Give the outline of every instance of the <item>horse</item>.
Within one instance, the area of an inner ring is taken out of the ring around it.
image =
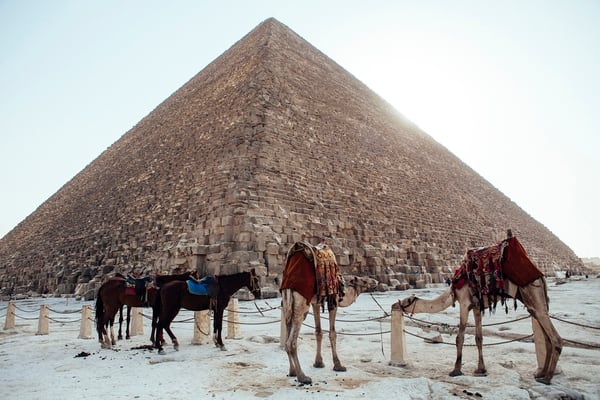
[[[228,275],[216,275],[215,279],[218,285],[218,293],[214,298],[207,295],[199,295],[190,293],[186,282],[174,281],[167,283],[161,287],[159,299],[160,305],[160,311],[157,324],[155,346],[160,354],[164,354],[163,343],[163,329],[167,332],[176,351],[179,349],[179,343],[169,326],[181,308],[193,311],[214,310],[213,333],[214,344],[222,350],[226,350],[221,336],[223,313],[229,302],[231,296],[242,287],[247,287],[256,298],[261,298],[260,279],[253,268],[250,272],[244,272]]]
[[[97,293],[95,319],[96,317],[96,326],[100,343],[102,348],[109,348],[116,343],[114,329],[114,322],[117,312],[121,312],[120,316],[119,339],[122,339],[121,326],[123,320],[122,315],[123,306],[128,306],[127,319],[126,337],[129,338],[130,307],[143,307],[149,305],[153,307],[153,329],[151,337],[151,341],[153,342],[155,320],[158,313],[154,306],[158,297],[156,290],[147,290],[147,303],[142,296],[135,294],[128,294],[126,291],[127,278],[120,274],[118,274],[113,277],[109,278],[100,288]],[[160,277],[159,281],[175,279],[186,279],[193,274],[191,271],[181,275],[169,275]]]
[[[179,274],[155,275],[153,282],[153,287],[147,288],[147,303],[152,309],[152,321],[151,325],[152,327],[150,339],[151,343],[154,344],[156,327],[159,311],[159,303],[155,300],[158,299],[158,292],[163,284],[175,280],[186,281],[192,277],[197,278],[199,273],[196,271],[186,271],[185,273]],[[130,339],[129,329],[131,316],[131,305],[122,304],[120,308],[119,323],[119,327],[117,340],[121,340],[122,338],[123,308],[127,305],[126,332],[126,339]]]
[[[333,252],[323,243],[313,246],[303,241],[294,244],[288,252],[280,288],[282,296],[282,317],[285,321],[286,331],[285,349],[288,355],[289,363],[289,376],[296,376],[301,384],[312,384],[312,379],[304,374],[299,363],[297,352],[297,341],[302,324],[306,317],[310,304],[312,306],[315,323],[315,334],[317,342],[317,352],[313,366],[317,368],[324,367],[321,352],[321,346],[323,334],[321,327],[320,310],[327,302],[329,314],[329,335],[335,371],[347,371],[341,363],[337,354],[335,322],[338,307],[345,307],[351,305],[362,291],[375,288],[378,282],[374,279],[351,276],[346,280],[339,275],[339,269]]]

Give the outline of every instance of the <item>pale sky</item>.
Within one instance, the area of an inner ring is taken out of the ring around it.
[[[66,1],[0,0],[0,227],[1,238],[158,105],[263,20],[274,16],[362,81],[564,241],[580,258],[600,255],[600,2],[591,0],[423,1],[201,1]]]

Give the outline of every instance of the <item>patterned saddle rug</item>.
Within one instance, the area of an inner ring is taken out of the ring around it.
[[[461,289],[466,282],[468,284],[479,304],[479,308],[483,311],[484,299],[488,302],[490,310],[494,309],[498,300],[505,304],[505,299],[509,297],[507,280],[520,287],[525,286],[544,275],[529,258],[525,250],[516,237],[510,237],[492,246],[472,249],[468,249],[460,265],[456,270],[452,282],[452,287],[456,290]]]
[[[294,243],[288,252],[284,269],[280,290],[287,289],[292,289],[300,293],[306,300],[308,305],[313,297],[317,296],[317,303],[322,304],[326,301],[330,310],[337,306],[337,297],[343,290],[343,283],[335,255],[331,248],[324,243],[314,246],[304,241]]]

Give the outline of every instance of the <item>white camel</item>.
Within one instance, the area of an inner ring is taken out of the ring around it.
[[[413,295],[403,299],[393,305],[393,309],[399,309],[407,313],[439,313],[458,301],[460,308],[460,316],[459,329],[456,339],[457,356],[454,367],[449,376],[455,376],[462,375],[461,369],[462,361],[462,350],[464,342],[464,335],[467,323],[469,311],[473,310],[475,325],[475,340],[478,351],[478,365],[474,375],[482,376],[487,374],[483,358],[482,349],[483,336],[482,325],[482,311],[489,307],[487,296],[483,296],[483,304],[479,305],[478,295],[467,283],[459,289],[452,287],[434,299],[422,299]],[[516,286],[516,293],[510,296],[521,301],[525,306],[530,314],[539,324],[545,340],[545,360],[543,366],[535,372],[535,380],[550,385],[562,348],[562,340],[551,321],[548,312],[547,284],[543,276],[530,283],[522,287]]]
[[[301,326],[307,315],[309,308],[308,301],[312,306],[315,323],[315,333],[317,344],[317,352],[313,366],[319,368],[324,367],[321,351],[323,333],[321,328],[320,309],[321,305],[315,292],[311,299],[306,298],[296,290],[288,288],[282,290],[282,312],[286,327],[286,334],[285,347],[289,360],[289,376],[296,376],[298,381],[303,384],[311,384],[313,380],[303,372],[298,359],[297,348],[297,342]],[[346,307],[354,303],[360,293],[366,290],[375,288],[378,283],[375,279],[355,276],[348,276],[344,278],[345,282],[343,297],[339,298],[336,304],[329,306],[329,335],[335,371],[346,371],[337,354],[335,322],[337,307]]]

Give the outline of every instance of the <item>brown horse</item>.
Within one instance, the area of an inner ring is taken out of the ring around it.
[[[114,322],[117,312],[121,311],[120,323],[122,323],[122,310],[123,306],[128,306],[126,336],[129,339],[129,333],[130,307],[143,307],[148,305],[153,307],[153,328],[151,337],[151,341],[154,342],[153,338],[158,311],[155,306],[158,295],[156,288],[151,288],[147,292],[147,303],[144,298],[136,294],[129,294],[126,292],[127,280],[123,275],[119,274],[107,280],[98,290],[96,304],[96,326],[100,343],[103,348],[109,348],[116,343],[114,329]],[[157,276],[156,280],[162,282],[177,279],[187,279],[192,275],[191,271],[184,274],[178,275],[173,275]],[[119,338],[122,338],[120,325],[119,330]]]
[[[164,354],[163,343],[163,329],[167,332],[173,343],[175,350],[179,349],[179,343],[169,326],[181,308],[194,311],[214,310],[214,319],[213,324],[215,345],[225,351],[225,348],[221,337],[223,313],[229,302],[231,296],[242,287],[247,287],[257,299],[261,297],[260,280],[253,269],[249,272],[243,272],[230,275],[219,275],[215,277],[218,284],[218,294],[213,298],[206,295],[190,294],[186,282],[176,281],[167,283],[161,287],[159,300],[160,304],[160,311],[157,325],[155,346],[160,354]]]
[[[168,282],[175,281],[173,280],[186,281],[191,277],[198,278],[198,271],[188,271],[181,274],[176,274],[156,275],[154,278],[154,286],[147,288],[147,305],[152,307],[152,327],[150,339],[153,345],[154,344],[156,327],[159,311],[159,304],[156,300],[159,296],[158,292],[161,286]],[[130,339],[130,333],[129,329],[131,317],[131,310],[132,306],[123,304],[120,308],[119,315],[119,321],[118,340],[122,340],[122,324],[124,320],[123,315],[123,310],[124,306],[127,306],[126,322],[126,339]]]

